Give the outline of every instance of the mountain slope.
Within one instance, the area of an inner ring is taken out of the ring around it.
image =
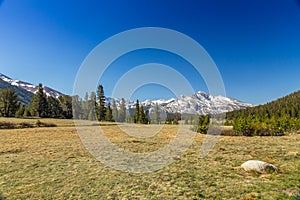
[[[1,79],[0,80],[0,89],[9,88],[11,88],[17,93],[19,100],[22,104],[27,105],[29,104],[34,94],[33,93],[26,90],[10,84],[6,82]]]
[[[263,105],[260,105],[252,108],[248,108],[243,110],[238,110],[227,113],[227,118],[228,120],[232,120],[238,117],[245,116],[250,116],[264,117],[269,118],[273,116],[276,117],[281,117],[285,115],[289,116],[290,117],[300,118],[300,91],[298,91],[291,94],[278,99]]]
[[[2,86],[2,88],[6,88],[9,87],[14,88],[17,93],[23,93],[23,96],[26,94],[30,94],[29,93],[25,93],[23,92],[23,89],[24,90],[33,94],[37,91],[37,86],[34,85],[30,83],[24,82],[19,80],[15,80],[5,75],[0,73],[0,78]],[[46,86],[44,86],[44,92],[45,92],[47,96],[51,96],[56,98],[63,95],[62,93],[55,90]],[[28,95],[30,96],[28,98],[32,97],[32,95]],[[17,90],[16,88],[18,88],[21,90]],[[27,98],[24,97],[26,100]]]
[[[275,136],[278,135],[283,135],[288,132],[300,130],[300,91],[299,91],[278,99],[269,103],[252,108],[248,108],[240,111],[235,111],[227,113],[227,124],[232,125],[235,132],[241,135],[248,135],[246,136],[258,135],[262,136],[271,135]]]

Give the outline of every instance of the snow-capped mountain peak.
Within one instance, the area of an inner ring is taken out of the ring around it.
[[[167,100],[163,99],[153,100],[146,100],[141,103],[143,107],[151,112],[156,104],[157,103],[162,111],[169,113],[175,113],[177,112],[183,114],[198,114],[202,115],[213,114],[217,114],[226,112],[245,108],[254,106],[254,105],[242,102],[235,99],[230,98],[222,96],[216,96],[200,91],[190,96],[181,95],[177,98],[172,98]],[[135,102],[127,100],[126,103],[126,109],[135,109]],[[112,102],[114,99],[118,108],[120,104],[120,99],[107,98],[106,104],[110,103],[112,106]]]

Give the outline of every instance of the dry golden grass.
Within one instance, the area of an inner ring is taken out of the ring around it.
[[[218,142],[208,156],[202,159],[198,157],[203,140],[205,136],[198,133],[192,146],[178,159],[170,165],[156,172],[143,174],[134,174],[117,171],[105,166],[90,155],[83,146],[76,131],[72,120],[62,120],[42,119],[41,122],[54,123],[59,127],[45,128],[36,128],[0,130],[0,196],[9,199],[294,199],[299,192],[300,180],[300,135],[296,134],[288,136],[276,137],[237,137],[221,136]],[[139,139],[126,135],[114,123],[103,124],[102,128],[110,140],[122,148],[135,152],[143,152],[152,151],[160,148],[172,140],[177,130],[177,126],[166,126],[154,137]],[[280,169],[272,174],[256,174],[243,171],[239,166],[245,161],[251,159],[260,159],[276,165]],[[86,128],[95,129],[95,122],[86,122]],[[0,120],[14,120],[18,123],[17,119],[1,119]],[[35,119],[29,123],[35,123]]]

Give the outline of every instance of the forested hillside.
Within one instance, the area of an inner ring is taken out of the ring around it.
[[[253,135],[283,135],[288,132],[300,130],[300,91],[299,91],[279,99],[266,104],[246,109],[229,112],[227,113],[226,122],[227,125],[233,125],[233,129],[237,134],[250,136]]]
[[[0,80],[0,89],[10,88],[14,90],[17,94],[18,95],[18,99],[22,104],[28,106],[34,94],[28,91],[26,91],[26,90],[12,85],[6,82],[1,79]]]
[[[39,83],[38,90],[32,97],[27,104],[24,103],[24,99],[22,99],[22,95],[24,92],[26,97],[30,97],[21,89],[16,87],[16,88],[9,87],[5,88],[0,88],[0,117],[19,117],[17,118],[26,117],[24,118],[31,117],[40,117],[61,118],[65,118],[69,119],[72,118],[72,97],[66,95],[55,98],[51,96],[47,96],[44,92],[43,85]]]

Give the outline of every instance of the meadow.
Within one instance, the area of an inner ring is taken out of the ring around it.
[[[118,171],[106,166],[92,156],[84,147],[78,135],[72,120],[46,119],[40,119],[41,123],[56,124],[56,127],[34,127],[38,119],[10,119],[0,118],[0,122],[7,122],[19,124],[25,122],[31,124],[34,128],[0,129],[0,199],[297,199],[300,188],[300,134],[293,134],[277,137],[262,137],[220,136],[218,142],[207,156],[199,159],[199,152],[205,135],[197,134],[193,143],[187,151],[173,163],[155,172],[137,174]],[[166,125],[159,133],[152,137],[139,139],[125,134],[113,123],[101,123],[102,128],[109,139],[121,148],[134,152],[145,152],[157,150],[167,144],[175,135],[178,128],[174,125]],[[244,162],[251,159],[259,159],[278,166],[278,170],[270,174],[259,174],[245,171],[239,167]],[[82,127],[88,129],[98,128],[96,122],[85,122]]]

